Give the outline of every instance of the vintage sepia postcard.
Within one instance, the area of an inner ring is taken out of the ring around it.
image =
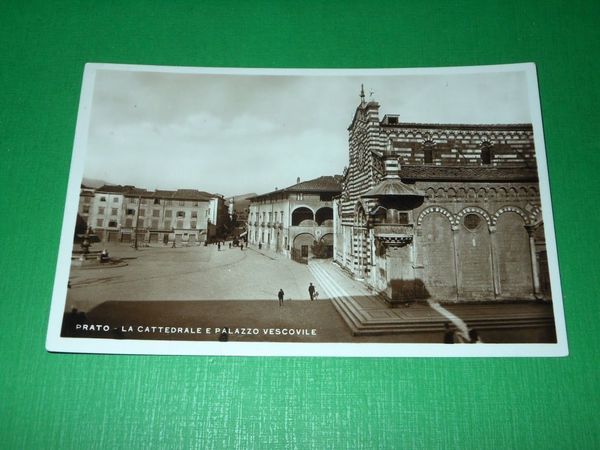
[[[535,65],[531,64],[423,69],[339,70],[238,69],[86,64],[84,75],[47,338],[47,350],[61,352],[152,354],[331,356],[565,356],[568,352]]]

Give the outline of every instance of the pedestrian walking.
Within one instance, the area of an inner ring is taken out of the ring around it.
[[[454,344],[454,331],[451,329],[450,322],[446,322],[444,325],[444,344]]]
[[[224,328],[220,335],[218,339],[221,342],[227,342],[229,338],[229,330],[228,328]]]
[[[310,299],[311,301],[314,300],[315,287],[314,287],[312,283],[309,283],[308,291],[309,293]]]
[[[241,242],[240,247],[240,248],[242,252],[244,248],[244,244],[242,243]]]
[[[280,308],[283,304],[284,296],[284,292],[281,288],[278,293],[278,299]]]
[[[471,344],[481,343],[483,342],[479,336],[478,332],[474,329],[470,329],[469,332],[469,340]]]
[[[221,248],[221,244],[220,241],[217,243],[218,250],[219,252]]]

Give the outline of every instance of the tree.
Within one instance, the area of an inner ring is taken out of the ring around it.
[[[231,215],[228,214],[223,216],[223,220],[221,224],[218,226],[218,230],[217,234],[222,237],[227,237],[232,235],[235,226],[235,222],[231,219],[233,219]]]
[[[78,214],[77,215],[75,228],[74,237],[74,241],[78,241],[78,235],[81,235],[86,233],[88,228],[87,222]]]

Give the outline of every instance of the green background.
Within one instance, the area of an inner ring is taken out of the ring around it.
[[[597,267],[599,215],[594,208],[600,193],[597,175],[600,161],[598,99],[600,2],[455,1],[358,3],[354,2],[203,2],[143,1],[65,2],[3,0],[0,6],[0,130],[1,166],[0,275],[0,448],[9,448],[469,448],[599,448],[598,411],[598,272]],[[269,358],[75,355],[46,353],[44,345],[84,62],[99,62],[199,66],[336,68],[448,66],[526,62],[537,63],[570,350],[568,358],[434,359]]]

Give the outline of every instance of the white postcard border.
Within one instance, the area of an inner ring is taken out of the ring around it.
[[[282,356],[372,357],[555,357],[568,355],[568,347],[551,200],[536,69],[533,63],[481,66],[429,68],[383,69],[303,69],[207,68],[91,63],[87,63],[84,71],[63,221],[49,320],[46,349],[51,352],[161,355]],[[78,210],[79,192],[83,177],[95,78],[98,70],[178,73],[183,74],[198,74],[267,76],[375,76],[466,74],[512,72],[526,72],[531,118],[533,129],[550,277],[557,342],[552,344],[478,344],[472,345],[373,343],[284,343],[214,342],[80,338],[65,338],[60,336],[67,291],[76,214]]]

